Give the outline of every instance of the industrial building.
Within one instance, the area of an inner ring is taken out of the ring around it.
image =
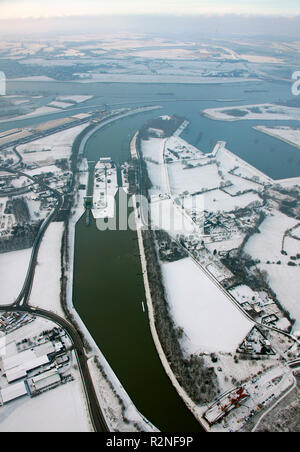
[[[56,369],[51,370],[43,373],[33,378],[28,380],[28,385],[32,394],[38,393],[52,387],[56,386],[61,383],[61,377],[59,373],[58,373]]]
[[[28,393],[24,382],[19,382],[21,383],[14,384],[0,390],[1,395],[2,403],[5,404],[10,402],[21,397],[28,395]]]
[[[49,358],[46,354],[39,356],[39,350],[36,352],[32,350],[27,350],[23,352],[11,357],[3,359],[3,372],[6,376],[8,383],[11,383],[21,378],[26,377],[28,372],[49,363]]]

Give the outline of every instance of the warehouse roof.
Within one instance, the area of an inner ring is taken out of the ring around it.
[[[1,390],[1,395],[3,402],[3,403],[7,403],[20,397],[27,395],[27,392],[24,381],[23,382],[12,385],[11,385]]]

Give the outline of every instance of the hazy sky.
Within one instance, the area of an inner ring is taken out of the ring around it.
[[[300,0],[193,0],[0,0],[0,18],[5,19],[35,17],[87,15],[112,14],[177,14],[181,15],[186,14],[243,14],[291,16],[296,15],[300,15]]]

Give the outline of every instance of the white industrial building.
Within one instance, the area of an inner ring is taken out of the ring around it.
[[[28,395],[28,393],[24,382],[22,382],[12,385],[7,386],[9,387],[4,388],[0,391],[3,404],[5,404],[13,400],[17,399],[26,395]]]
[[[58,384],[61,383],[61,377],[59,373],[54,369],[32,378],[31,383],[32,381],[32,385],[36,391],[40,391],[42,390]]]
[[[39,356],[39,351],[35,352],[34,350],[28,350],[8,358],[3,359],[3,372],[6,376],[8,382],[10,383],[22,378],[26,377],[28,372],[49,363],[49,359],[47,355],[43,355]]]

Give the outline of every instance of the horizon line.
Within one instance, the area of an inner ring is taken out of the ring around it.
[[[0,22],[13,20],[18,21],[32,20],[51,19],[58,19],[83,18],[83,17],[90,18],[113,17],[149,17],[153,16],[168,17],[176,17],[180,18],[189,17],[223,17],[225,16],[249,18],[251,17],[261,18],[265,18],[296,19],[300,18],[300,11],[295,14],[288,13],[284,14],[276,13],[250,13],[216,12],[210,12],[184,13],[157,13],[153,12],[149,13],[121,13],[108,13],[86,14],[62,14],[34,16],[16,17],[0,17]]]

